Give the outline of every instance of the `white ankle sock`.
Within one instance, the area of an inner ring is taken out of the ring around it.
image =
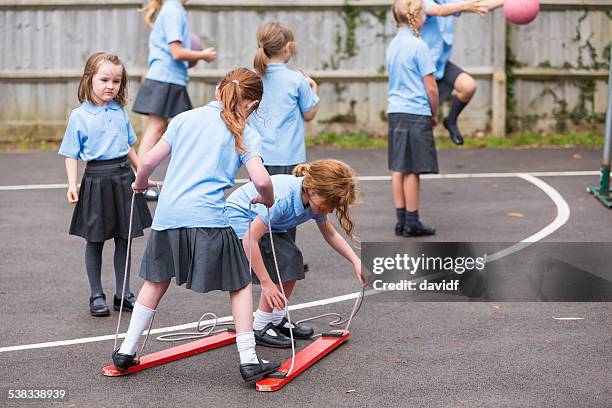
[[[148,308],[136,302],[133,309],[129,327],[125,338],[120,348],[119,353],[130,355],[134,355],[138,347],[143,332],[148,329],[148,327],[156,311]]]
[[[267,324],[273,321],[273,313],[266,312],[262,311],[258,308],[255,313],[253,328],[255,330],[260,330],[264,328]]]
[[[285,318],[287,312],[287,308],[281,309],[274,308],[272,312],[272,323],[276,326],[280,324],[283,319],[284,318]]]
[[[241,333],[237,333],[236,338],[236,343],[238,351],[240,355],[240,364],[258,363],[257,354],[256,356],[255,348],[256,342],[255,344],[254,332],[243,332]]]

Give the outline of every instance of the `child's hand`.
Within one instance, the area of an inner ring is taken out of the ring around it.
[[[363,287],[366,285],[366,281],[361,272],[361,262],[354,264],[355,274],[356,277],[362,287]]]
[[[260,195],[259,195],[251,201],[251,204],[256,204],[260,203],[264,205],[268,208],[271,208],[273,205],[275,201],[274,196],[271,196],[271,198],[267,200],[265,199]]]
[[[312,90],[316,93],[317,93],[318,86],[316,82],[310,77],[307,74],[302,68],[297,69],[303,74],[310,86]]]
[[[151,187],[155,187],[159,188],[159,183],[148,179],[146,185],[142,184],[143,183],[138,183],[138,179],[136,181],[132,183],[132,188],[135,193],[142,193],[146,191]]]
[[[213,62],[217,57],[217,53],[214,47],[210,47],[202,51],[202,59],[209,63]]]
[[[262,291],[261,295],[266,303],[272,308],[283,309],[285,308],[286,300],[282,293],[272,281],[268,281],[266,284],[262,283],[261,286]]]
[[[477,14],[481,16],[486,15],[489,10],[487,6],[483,0],[465,0],[464,3],[465,8],[464,9],[465,12],[469,12]]]
[[[67,194],[67,198],[70,204],[76,204],[78,201],[78,190],[76,185],[70,185],[68,188]]]

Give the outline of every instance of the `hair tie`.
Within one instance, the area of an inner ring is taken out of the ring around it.
[[[235,79],[230,82],[235,83],[238,85],[239,85],[239,81]]]

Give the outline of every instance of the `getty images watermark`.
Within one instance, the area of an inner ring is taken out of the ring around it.
[[[441,301],[531,301],[584,302],[612,301],[612,243],[451,243],[423,242],[395,243],[363,242],[362,247],[362,268],[369,285],[378,294],[371,300]]]

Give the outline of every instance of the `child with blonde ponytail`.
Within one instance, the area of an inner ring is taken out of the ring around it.
[[[112,357],[116,368],[123,371],[138,363],[134,358],[142,334],[155,314],[157,306],[174,276],[176,284],[201,293],[217,290],[229,292],[236,332],[237,347],[240,355],[240,373],[246,382],[254,381],[277,369],[281,364],[259,360],[255,352],[255,341],[252,326],[252,286],[247,260],[239,240],[226,219],[224,190],[234,186],[236,172],[245,165],[256,191],[253,202],[269,207],[275,202],[272,184],[262,162],[257,131],[247,124],[247,118],[256,108],[263,94],[263,86],[260,76],[244,67],[228,73],[217,88],[216,101],[176,116],[159,142],[143,157],[132,187],[135,192],[146,191],[148,177],[165,157],[171,155],[163,189],[160,194],[149,237],[141,265],[140,276],[146,280],[137,298],[125,340]]]
[[[207,62],[215,61],[217,55],[214,48],[208,48],[202,51],[191,50],[190,34],[186,12],[184,5],[188,0],[165,0],[162,5],[162,0],[149,0],[147,6],[143,9],[145,22],[150,29],[148,67],[144,82],[140,86],[133,108],[133,112],[149,115],[144,135],[139,148],[139,156],[142,156],[158,142],[167,125],[168,119],[193,108],[186,88],[188,79],[188,62],[203,60]],[[146,192],[147,199],[157,199],[157,193],[153,190]]]
[[[435,229],[421,223],[418,212],[420,184],[420,174],[438,172],[437,158],[433,133],[438,107],[438,91],[434,75],[435,69],[427,45],[419,37],[421,28],[425,19],[423,0],[394,0],[392,7],[392,14],[399,31],[386,49],[386,66],[389,77],[388,90],[388,160],[389,168],[392,172],[392,187],[397,219],[394,233],[405,237],[435,235]]]
[[[323,237],[332,248],[349,261],[360,284],[364,285],[360,260],[347,242],[327,219],[327,214],[334,213],[343,231],[351,240],[355,241],[354,224],[348,210],[357,200],[357,185],[356,178],[351,168],[343,162],[335,160],[319,160],[312,163],[296,165],[292,175],[272,175],[276,203],[270,208],[270,220],[266,207],[254,204],[251,214],[251,233],[249,237],[249,204],[257,195],[255,183],[249,183],[235,190],[227,199],[227,215],[230,223],[242,241],[246,253],[252,253],[253,282],[261,285],[262,290],[253,325],[257,344],[272,347],[291,347],[289,332],[290,325],[286,318],[286,305],[279,291],[281,283],[287,298],[291,295],[297,280],[304,279],[303,260],[301,252],[287,231],[310,220],[315,220]],[[310,338],[314,329],[305,325],[292,325],[294,338]],[[277,277],[270,239],[267,233],[268,225],[272,227],[275,252],[277,257],[281,281]]]
[[[313,120],[317,113],[319,100],[317,84],[302,70],[298,72],[288,69],[287,64],[292,57],[296,55],[296,48],[293,31],[280,21],[270,21],[259,27],[256,35],[258,47],[254,61],[254,67],[263,78],[265,92],[256,119],[253,124],[262,136],[262,151],[265,164],[269,174],[291,174],[295,165],[306,162],[305,135],[305,122]],[[293,228],[288,234],[295,240],[296,232]]]

